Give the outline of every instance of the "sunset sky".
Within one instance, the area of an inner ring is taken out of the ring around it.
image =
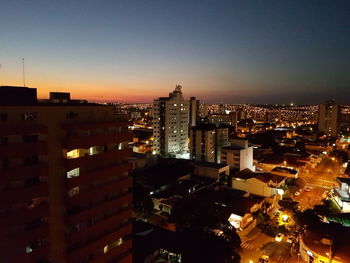
[[[70,91],[73,98],[104,101],[151,102],[153,98],[166,95],[173,90],[176,84],[182,84],[185,97],[195,96],[206,102],[245,103],[319,103],[332,97],[341,103],[350,103],[350,1],[297,0],[213,1],[199,0],[195,1],[153,0],[93,0],[76,1],[60,0],[0,0],[0,85],[22,85],[22,58],[25,58],[26,86],[38,88],[39,98],[46,98],[49,91]]]

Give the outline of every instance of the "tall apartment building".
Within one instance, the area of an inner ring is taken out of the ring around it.
[[[169,157],[188,158],[188,138],[189,116],[189,101],[184,100],[181,89],[183,88],[179,85],[177,85],[174,91],[168,95],[170,97],[163,97],[154,100],[152,109],[153,121],[153,129],[154,141],[153,145],[154,149],[154,153],[164,157]]]
[[[255,167],[253,163],[253,147],[249,147],[248,145],[248,141],[246,140],[241,140],[237,139],[235,140],[231,140],[231,146],[224,147],[222,148],[221,157],[221,163],[229,165],[231,169],[232,168],[238,169],[240,171],[248,168],[249,169],[253,171],[255,171]]]
[[[214,125],[202,125],[195,127],[191,128],[190,133],[190,142],[189,146],[190,150],[190,159],[198,161],[210,162],[215,163],[219,163],[221,158],[221,148],[229,144],[228,137],[228,128],[218,128]]]
[[[132,187],[132,179],[128,176],[131,166],[126,160],[129,154],[126,143],[132,139],[127,130],[128,123],[115,114],[114,107],[86,103],[82,104],[77,101],[48,101],[44,103],[30,102],[30,98],[36,100],[36,89],[16,88],[16,93],[23,93],[30,97],[27,104],[21,101],[8,99],[5,106],[0,105],[0,194],[2,202],[0,204],[0,262],[67,263],[120,262],[132,262],[131,241],[132,195],[129,189]],[[13,94],[12,87],[0,87],[0,95]]]
[[[199,125],[199,106],[200,104],[198,99],[197,101],[195,97],[191,97],[189,103],[189,122],[190,128]]]
[[[319,122],[318,127],[320,132],[324,132],[325,134],[333,137],[337,137],[338,136],[338,132],[339,114],[340,116],[339,110],[339,106],[334,103],[334,102],[330,101],[325,104],[320,105],[319,110]]]

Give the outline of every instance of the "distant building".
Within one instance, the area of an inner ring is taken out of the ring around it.
[[[255,167],[253,163],[253,147],[249,147],[248,145],[248,141],[246,140],[241,140],[237,139],[235,140],[231,140],[232,145],[231,146],[223,147],[221,151],[221,163],[225,163],[229,165],[231,167],[229,168],[234,168],[240,170],[240,171],[248,168],[249,169],[253,171],[255,171]]]
[[[98,262],[132,262],[131,252],[132,242],[131,238],[132,196],[129,190],[132,186],[132,179],[128,176],[131,166],[126,160],[129,155],[128,143],[132,138],[128,131],[128,122],[114,113],[114,106],[105,106],[87,103],[83,104],[57,103],[39,103],[32,101],[37,89],[14,87],[10,94],[15,94],[22,98],[8,96],[5,105],[0,103],[0,114],[5,117],[0,120],[0,193],[2,201],[0,207],[0,227],[1,231],[0,244],[0,262],[49,262],[53,263]],[[21,101],[26,97],[29,101]],[[12,88],[6,87],[7,91]]]
[[[153,145],[154,153],[164,157],[169,157],[188,158],[188,138],[189,116],[189,101],[185,100],[182,95],[181,86],[177,85],[174,91],[168,95],[170,97],[164,97],[154,100],[153,107],[153,131],[154,143]]]
[[[0,86],[0,106],[13,105],[11,106],[20,105],[32,105],[37,103],[37,90],[34,88],[23,87],[9,86]]]
[[[334,194],[332,198],[339,207],[342,213],[350,213],[350,178],[346,178],[338,177],[337,180],[338,185],[339,183],[339,187],[334,189]]]
[[[200,117],[201,117],[203,118],[208,116],[209,111],[208,109],[208,105],[203,103],[202,102],[199,106],[200,111],[200,115],[199,113]]]
[[[337,105],[333,102],[328,102],[328,103],[320,105],[319,110],[319,122],[318,127],[320,132],[324,132],[325,134],[329,136],[336,137],[338,136],[338,132],[339,114],[340,116],[339,110],[339,106]]]
[[[226,114],[226,113],[221,114],[215,113],[208,115],[209,122],[218,126],[221,124],[224,124],[230,126],[234,126],[236,123],[236,115],[233,113]]]
[[[249,169],[245,169],[241,171],[232,175],[232,188],[235,189],[245,191],[251,194],[254,194],[260,196],[271,197],[275,196],[276,197],[281,197],[284,192],[282,188],[285,183],[285,180],[287,177],[264,172],[253,172]]]
[[[201,126],[193,127],[190,131],[190,142],[189,146],[190,150],[190,159],[198,161],[202,161],[216,163],[221,159],[221,148],[225,146],[229,145],[228,138],[228,128],[218,128],[214,125],[199,125]]]
[[[199,125],[199,100],[195,100],[197,99],[195,97],[191,97],[189,103],[189,121],[190,127],[194,127],[198,125]]]

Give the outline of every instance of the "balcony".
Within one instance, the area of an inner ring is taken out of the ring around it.
[[[47,155],[48,152],[47,147],[47,143],[43,141],[37,141],[39,142],[25,143],[12,143],[0,145],[0,159],[19,158],[29,157],[35,155]]]
[[[2,245],[4,250],[5,249],[12,249],[15,247],[24,247],[29,244],[35,243],[38,239],[41,239],[48,238],[49,234],[49,229],[48,225],[45,224],[35,228],[29,230],[11,234],[12,235],[0,235],[0,242]]]
[[[112,226],[117,226],[117,225],[122,223],[126,220],[132,218],[132,209],[129,207],[125,209],[116,214],[109,217],[87,228],[85,228],[78,232],[73,233],[67,236],[69,246],[73,245],[79,242],[89,239],[96,234],[109,228]]]
[[[11,224],[13,225],[31,221],[37,218],[49,217],[48,206],[47,204],[42,204],[44,205],[39,205],[33,208],[25,208],[14,211],[11,214],[7,215],[3,215],[0,219],[0,224],[5,225]]]
[[[94,146],[100,146],[115,143],[115,144],[123,142],[127,142],[132,141],[132,134],[129,132],[120,132],[120,133],[101,135],[76,136],[72,136],[67,138],[64,145],[68,152],[69,151],[74,149],[83,148],[88,148]]]
[[[76,224],[82,221],[83,221],[87,220],[96,215],[99,214],[105,213],[107,211],[120,207],[124,205],[129,204],[132,202],[132,195],[131,193],[127,193],[123,195],[110,201],[106,202],[91,208],[82,211],[76,214],[66,216],[66,220],[68,224]]]
[[[79,123],[75,123],[77,122],[66,124],[65,123],[64,128],[67,129],[85,130],[101,128],[116,127],[118,127],[129,126],[130,122],[128,121],[124,121],[116,120],[114,121],[97,122]]]
[[[120,164],[104,168],[101,168],[94,171],[91,171],[69,179],[67,179],[67,188],[68,190],[78,186],[87,185],[96,180],[102,180],[106,179],[111,176],[122,175],[122,174],[131,170],[132,166],[130,163],[122,163],[124,164]]]
[[[30,200],[34,198],[48,196],[48,184],[44,182],[39,182],[41,183],[36,184],[31,187],[17,189],[9,190],[5,190],[0,192],[0,199],[2,200],[2,204],[7,205],[18,202],[25,202]],[[1,204],[0,207],[2,206]]]
[[[128,148],[124,150],[112,150],[98,154],[94,155],[87,155],[82,157],[71,159],[66,159],[65,162],[65,166],[67,170],[71,170],[75,168],[82,167],[86,166],[92,163],[99,163],[111,160],[121,160],[125,159],[129,156],[131,152]]]
[[[16,254],[13,256],[12,256],[10,261],[7,262],[26,262],[30,263],[43,262],[47,262],[43,260],[47,260],[49,256],[49,249],[46,247],[42,247],[32,251],[31,253],[23,254],[22,255]]]
[[[48,174],[48,167],[47,163],[42,162],[34,165],[17,167],[12,167],[8,169],[0,169],[1,176],[0,179],[0,184],[6,184],[11,181],[19,179],[20,180],[36,176],[47,176]]]
[[[129,239],[119,246],[116,247],[112,249],[105,254],[100,255],[88,263],[94,263],[105,262],[113,259],[117,257],[122,254],[127,253],[125,252],[131,251],[132,247],[132,241],[133,240]],[[128,263],[133,261],[129,259],[128,261],[124,261],[125,258],[130,255],[131,257],[131,252],[129,255],[125,256],[121,259],[116,262],[123,262]]]
[[[118,229],[111,233],[106,235],[95,241],[91,242],[84,246],[68,254],[67,259],[68,257],[68,262],[74,263],[78,261],[81,258],[88,254],[91,254],[98,249],[103,249],[104,246],[115,241],[119,238],[131,233],[132,231],[132,226],[131,224],[127,224],[127,225]]]
[[[121,191],[123,189],[132,187],[132,178],[130,177],[124,177],[126,178],[121,178],[121,179],[93,189],[82,192],[75,196],[68,199],[67,201],[67,205],[69,208],[74,206],[83,202],[90,202],[90,201],[99,199],[101,197],[107,196],[108,194],[117,193]]]
[[[41,125],[37,124],[23,125],[25,124],[16,125],[0,124],[0,136],[17,135],[22,135],[34,133],[47,134],[48,131],[46,126]]]

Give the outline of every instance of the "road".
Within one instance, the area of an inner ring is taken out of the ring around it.
[[[311,170],[309,174],[300,176],[305,181],[306,185],[299,196],[293,196],[293,199],[300,203],[301,209],[312,208],[314,205],[321,204],[325,192],[334,187],[335,183],[334,179],[339,176],[339,165],[338,161],[326,156],[315,169]],[[253,240],[242,240],[240,254],[242,263],[246,263],[257,262],[260,256],[264,254],[270,257],[270,263],[292,263],[303,262],[290,254],[291,244],[287,243],[285,238],[280,242],[276,242],[274,238],[260,232]],[[309,187],[310,191],[304,189]]]
[[[304,188],[299,196],[293,196],[293,199],[300,203],[301,209],[312,208],[314,205],[321,204],[324,197],[324,192],[325,192],[333,188],[335,184],[335,178],[339,176],[339,164],[337,160],[333,160],[332,158],[327,157],[321,161],[321,162],[316,168],[311,170],[309,174],[299,177],[304,180],[306,184]],[[311,190],[309,192],[305,191],[305,188],[309,188]]]
[[[252,240],[242,242],[240,254],[241,258],[241,262],[244,263],[257,262],[260,256],[264,254],[270,257],[269,263],[297,263],[298,259],[291,256],[290,251],[291,244],[287,243],[285,238],[280,242],[276,242],[273,237],[271,237],[261,232],[257,237]]]

